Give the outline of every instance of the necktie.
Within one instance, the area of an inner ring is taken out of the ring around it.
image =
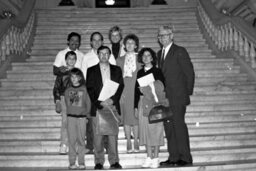
[[[163,48],[160,61],[160,68],[162,68],[164,63],[165,49]]]

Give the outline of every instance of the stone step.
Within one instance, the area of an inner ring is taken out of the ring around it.
[[[60,8],[60,7],[49,9],[38,9],[36,10],[37,14],[42,16],[50,14],[56,15],[57,14],[67,15],[68,17],[68,14],[82,14],[87,16],[88,15],[93,15],[96,13],[101,14],[105,14],[106,12],[115,14],[118,13],[143,13],[150,13],[148,14],[154,13],[159,14],[159,11],[164,12],[166,12],[172,14],[178,14],[182,15],[187,13],[188,12],[194,12],[197,10],[193,7],[188,7],[176,6],[175,8],[170,6],[160,6],[156,8],[140,8],[142,7],[134,8],[101,8],[100,10],[92,8],[76,8],[78,7],[72,8]]]
[[[33,52],[33,50],[48,49],[61,49],[66,46],[62,45],[63,42],[59,44],[60,43],[56,42],[53,40],[54,41],[49,41],[49,43],[48,44],[43,42],[38,42],[40,43],[34,44],[35,45],[31,48]],[[198,42],[179,42],[178,44],[181,46],[183,46],[189,50],[191,49],[189,48],[196,48],[201,47],[199,48],[204,48],[208,49],[208,45],[204,43],[206,42],[196,41]],[[150,41],[145,40],[140,42],[141,47],[147,47],[145,46],[154,47],[157,43],[157,41],[148,40]],[[82,50],[89,49],[91,47],[87,41],[87,45],[82,45],[80,49]],[[108,42],[103,44],[108,46],[111,44]]]
[[[53,62],[51,62],[44,65],[23,65],[22,66],[23,62],[21,65],[13,65],[12,63],[12,70],[7,71],[7,73],[13,73],[19,71],[19,73],[26,73],[31,72],[33,73],[48,72],[52,74],[53,64]],[[226,70],[240,70],[240,66],[235,66],[231,64],[229,65],[219,65],[215,64],[209,65],[211,64],[206,65],[194,63],[193,65],[194,67],[195,72],[200,71],[209,71]],[[54,60],[53,57],[49,57],[49,60]],[[39,57],[36,57],[36,59],[40,60]],[[212,58],[215,58],[213,55]],[[44,58],[46,58],[45,56]],[[29,64],[29,62],[27,63]],[[39,61],[38,63],[40,63]]]
[[[191,97],[191,103],[194,105],[199,105],[203,104],[208,105],[223,104],[221,103],[232,104],[240,104],[247,103],[256,99],[256,92],[253,94],[249,92],[247,94],[229,95],[225,94],[221,95],[200,95],[202,96],[196,95]],[[0,102],[0,106],[4,106],[9,105],[7,106],[15,105],[19,105],[17,106],[24,105],[30,105],[28,104],[35,105],[40,104],[47,105],[51,105],[53,102],[53,95],[33,96],[21,96],[17,96],[5,97],[1,97]]]
[[[111,11],[107,11],[104,13],[100,13],[96,12],[92,14],[78,13],[72,13],[72,12],[67,14],[57,13],[54,14],[54,19],[51,12],[47,14],[38,14],[38,19],[39,17],[40,21],[51,20],[49,21],[60,19],[67,19],[72,17],[78,19],[83,19],[89,21],[96,21],[92,19],[102,19],[106,18],[110,20],[111,21],[118,19],[127,19],[128,21],[133,20],[146,18],[153,20],[159,17],[168,18],[173,18],[173,20],[176,20],[182,18],[188,19],[196,17],[195,16],[195,12],[193,11],[189,11],[182,13],[170,11],[162,11],[162,13],[156,12],[149,10],[148,11],[140,12],[137,11],[133,13],[130,12],[132,11],[127,12],[121,11],[120,10],[116,16],[116,13],[112,13]]]
[[[191,59],[193,63],[194,68],[201,68],[208,69],[206,68],[212,69],[216,67],[216,69],[223,68],[227,69],[229,70],[238,67],[233,65],[234,61],[234,59],[229,58],[225,59],[219,58],[208,58],[204,57],[200,58],[196,58],[194,55],[195,58],[193,58]],[[45,69],[49,68],[49,70],[52,70],[53,63],[55,58],[55,56],[52,56],[47,58],[51,58],[51,61],[43,61],[45,62],[39,61],[20,62],[16,62],[12,63],[12,69],[17,70],[15,69],[23,70],[27,69],[32,70],[37,69],[42,70],[40,69]],[[39,60],[47,57],[44,56],[34,56],[35,60]]]
[[[242,80],[247,80],[247,74],[243,73],[242,72],[241,74],[239,70],[220,70],[218,71],[211,71],[213,72],[207,71],[199,71],[195,73],[195,81],[202,81],[211,77],[213,81],[225,80],[229,80],[229,78],[237,77],[237,81],[241,77]],[[55,77],[51,72],[34,73],[29,75],[28,74],[20,73],[17,71],[12,72],[14,73],[10,73],[8,74],[6,79],[1,79],[2,82],[6,82],[11,81],[9,82],[18,81],[31,81],[35,80],[42,81],[50,81],[55,80],[56,75]]]
[[[16,79],[18,80],[22,78],[39,78],[40,76],[40,79],[44,80],[44,78],[53,78],[53,79],[57,76],[54,76],[51,70],[45,71],[43,71],[37,70],[37,72],[33,72],[33,70],[28,70],[25,72],[14,71],[16,70],[8,72],[7,77],[7,79]],[[208,77],[215,76],[217,75],[222,77],[227,75],[234,74],[239,74],[240,72],[239,68],[238,70],[233,69],[231,70],[195,70],[195,76],[198,77]]]
[[[32,56],[25,61],[29,62],[51,62],[51,66],[52,65],[55,59],[56,55],[56,54],[54,55],[52,54],[48,56],[38,55],[35,56],[35,55]],[[208,53],[202,54],[197,54],[193,53],[195,54],[190,54],[191,59],[200,58],[214,58],[216,57]],[[216,64],[216,68],[223,66],[224,68],[224,66],[223,62],[221,65],[217,65]],[[214,68],[215,68],[215,66],[208,65],[209,67]],[[205,65],[201,65],[201,67],[205,67],[206,69],[206,66]]]
[[[5,154],[0,156],[0,166],[13,167],[25,167],[23,166],[36,167],[67,167],[68,165],[68,155],[59,155],[55,153],[43,154],[32,153],[28,155],[20,153],[15,154],[17,155],[7,155]],[[251,160],[256,158],[255,148],[245,148],[241,149],[217,150],[196,151],[192,152],[193,160],[194,164],[204,163],[208,163],[212,162],[214,163],[219,162],[223,163],[223,161],[233,161],[240,160],[246,157],[247,160]],[[146,157],[146,153],[137,153],[135,154],[120,154],[120,164],[125,168],[133,167],[140,168],[142,163]],[[85,155],[86,164],[89,168],[94,166],[94,159],[92,155]],[[167,156],[167,153],[160,153],[159,158],[160,156],[160,161],[166,160]],[[104,165],[106,168],[110,166],[107,159],[107,154],[105,156],[106,161]],[[207,165],[212,165],[211,163]],[[135,162],[128,162],[133,161]],[[170,168],[167,169],[170,170]]]
[[[40,105],[45,106],[43,107],[49,106],[49,107],[54,105],[53,99],[50,96],[49,99],[34,99],[24,100],[26,99],[20,100],[7,100],[9,101],[4,100],[0,100],[1,104],[0,105],[1,108],[5,109],[9,109],[14,108],[14,109],[31,105],[35,105],[35,108],[37,105],[40,109]],[[222,105],[223,103],[229,106],[233,105],[237,105],[250,104],[252,101],[252,99],[241,99],[243,100],[238,99],[234,99],[234,101],[230,100],[218,100],[220,101],[214,100],[204,100],[206,101],[200,100],[192,100],[191,103],[192,103],[191,108],[202,105],[204,105],[209,108],[212,108],[216,106],[217,105]],[[254,98],[253,100],[255,100]]]
[[[60,142],[58,140],[52,141],[42,141],[38,140],[32,141],[26,141],[22,140],[18,141],[13,140],[15,141],[0,141],[0,146],[4,146],[6,148],[0,148],[0,154],[3,153],[9,154],[14,153],[58,153],[59,149]],[[220,145],[221,143],[222,145],[221,149],[229,148],[229,149],[233,148],[235,149],[241,147],[245,148],[248,147],[253,148],[251,147],[256,148],[256,146],[253,146],[254,143],[256,139],[256,137],[252,137],[254,138],[243,140],[245,139],[234,139],[214,140],[216,141],[208,140],[195,140],[191,138],[190,137],[191,151],[198,151],[210,149],[218,149]],[[125,154],[127,149],[126,148],[127,139],[119,139],[118,142],[118,149],[120,154]],[[167,143],[165,138],[165,145],[160,147],[160,152],[162,153],[167,152]],[[140,146],[140,153],[145,153],[146,151],[144,146]]]
[[[224,85],[220,86],[213,85],[201,86],[195,85],[194,92],[192,97],[191,95],[192,100],[194,98],[193,96],[198,96],[196,95],[202,96],[207,95],[211,96],[216,95],[224,96],[223,95],[229,96],[226,98],[229,98],[231,94],[237,95],[241,93],[243,97],[246,94],[254,94],[256,93],[255,89],[255,82],[249,82],[241,85],[225,86]],[[4,97],[9,98],[38,98],[43,97],[41,98],[52,96],[52,91],[53,87],[48,86],[50,87],[41,87],[41,89],[33,89],[32,91],[30,87],[1,87],[0,90],[0,97],[2,98]],[[250,85],[250,84],[254,84],[254,85]]]
[[[37,24],[37,29],[46,29],[47,26],[49,26],[49,29],[53,29],[62,27],[64,30],[69,29],[73,29],[82,28],[88,30],[94,29],[105,30],[109,30],[111,26],[117,25],[125,31],[130,30],[151,29],[156,29],[161,25],[166,23],[166,20],[170,20],[170,18],[173,22],[172,23],[175,27],[175,31],[178,30],[188,29],[195,28],[199,28],[195,14],[190,14],[193,16],[182,17],[172,16],[174,17],[166,16],[157,16],[153,17],[147,16],[141,16],[143,17],[137,16],[135,19],[126,17],[124,20],[122,16],[121,16],[115,19],[113,18],[103,18],[99,19],[91,18],[90,19],[86,18],[82,18],[78,17],[78,18],[73,17],[72,20],[69,18],[55,18],[54,16],[54,20],[52,17],[47,18],[45,17],[41,19],[40,23]],[[77,20],[81,20],[78,24]],[[182,23],[186,23],[185,25]]]
[[[29,127],[24,128],[22,127],[5,128],[1,128],[1,134],[0,141],[16,141],[25,140],[29,141],[42,140],[47,140],[51,139],[58,140],[60,139],[60,129],[58,125],[55,126],[40,127],[37,127],[39,126],[29,128]],[[255,120],[254,122],[250,122],[250,126],[248,123],[244,124],[240,123],[231,125],[221,126],[217,124],[207,126],[209,127],[203,126],[189,125],[188,126],[189,133],[190,137],[197,137],[199,138],[194,138],[199,141],[203,139],[207,140],[208,142],[207,138],[202,138],[206,136],[214,136],[217,140],[219,136],[236,135],[239,137],[240,134],[254,134],[256,133],[255,126]],[[123,139],[125,138],[123,129],[121,127],[120,129],[118,139]],[[213,138],[211,141],[214,143],[216,140]],[[227,142],[231,141],[228,138]],[[256,143],[252,143],[253,146]],[[237,139],[241,140],[240,138]],[[220,147],[222,147],[221,144]]]
[[[30,132],[49,132],[54,131],[54,128],[58,127],[57,131],[61,125],[61,118],[60,116],[54,120],[50,120],[46,118],[45,119],[37,120],[26,120],[22,119],[25,118],[21,116],[19,120],[15,120],[1,121],[0,124],[1,122],[0,128],[1,128],[0,132],[4,133],[11,132],[16,132],[14,133],[23,132],[23,133]],[[196,120],[197,118],[193,120],[189,120],[189,118],[185,121],[188,121],[188,127],[191,128],[204,129],[225,128],[230,129],[228,128],[239,127],[251,127],[256,125],[256,116],[254,115],[250,117],[246,115],[244,116],[239,116],[235,119],[234,117],[233,120],[221,121],[210,120],[210,117],[208,121],[209,122],[202,120]],[[120,132],[123,132],[123,128],[121,126],[120,128]],[[247,117],[248,119],[245,118]]]
[[[190,105],[187,109],[188,112],[203,112],[215,110],[217,111],[236,110],[254,110],[256,109],[255,102],[249,101],[250,102],[238,104],[234,103],[235,104],[227,103],[223,102],[222,104],[212,104],[212,103],[207,105],[203,104],[194,104]],[[1,105],[1,110],[34,110],[36,109],[40,111],[41,110],[50,110],[48,109],[54,110],[54,103],[50,103],[50,105],[40,104],[39,105],[38,103],[33,106],[31,105]]]
[[[134,19],[135,18],[130,18],[126,17],[125,19],[122,17],[114,19],[115,18],[96,18],[98,19],[93,18],[89,19],[84,17],[82,18],[71,17],[67,18],[54,18],[56,17],[42,18],[40,20],[40,24],[43,24],[51,26],[51,24],[53,24],[52,28],[56,24],[65,22],[74,25],[79,22],[80,23],[88,23],[88,27],[90,27],[90,23],[95,23],[91,26],[95,25],[99,27],[103,25],[105,25],[102,27],[108,26],[107,30],[108,29],[114,25],[118,25],[122,26],[124,25],[129,26],[129,24],[136,25],[141,24],[141,27],[143,27],[144,21],[146,25],[149,21],[154,25],[151,25],[153,28],[155,24],[156,25],[161,25],[166,23],[166,20],[172,20],[172,24],[176,25],[177,24],[181,24],[188,25],[192,23],[193,24],[197,23],[196,17],[193,13],[192,16],[184,17],[173,17],[160,15],[155,17],[155,21],[152,17],[148,16],[138,17]],[[66,30],[65,26],[64,27]]]
[[[56,45],[57,46],[51,46],[41,47],[43,46],[32,47],[32,51],[31,55],[35,53],[41,54],[42,50],[45,50],[49,52],[47,53],[54,52],[55,52],[55,56],[56,55],[59,49],[63,49],[63,47],[61,44],[60,46]],[[210,53],[213,51],[211,50],[206,46],[202,49],[200,46],[195,46],[193,47],[186,47],[186,48],[188,52],[189,53],[202,52],[206,52]],[[142,47],[158,47],[160,46],[156,43],[158,42],[153,43],[149,42],[150,43],[145,42]],[[86,45],[84,48],[83,46],[79,49],[83,52],[87,52],[90,48],[91,49],[90,45]]]
[[[253,105],[249,105],[248,107],[247,105],[247,109],[243,108],[238,108],[234,110],[233,108],[223,110],[203,111],[198,111],[196,110],[192,111],[191,109],[187,110],[186,115],[187,116],[201,117],[204,118],[207,116],[215,116],[220,118],[222,116],[241,116],[241,117],[249,115],[255,115],[256,113],[256,111],[254,107],[253,109]],[[49,116],[47,115],[54,116],[58,116],[60,115],[55,112],[55,109],[49,109],[41,110],[37,108],[33,109],[26,109],[21,110],[17,109],[6,110],[2,109],[0,111],[0,116],[11,116],[9,117],[16,116],[14,117],[18,116],[18,118],[23,118],[33,116]]]
[[[209,122],[227,122],[246,121],[250,121],[256,119],[256,111],[253,112],[255,113],[248,113],[244,114],[238,113],[232,113],[228,115],[226,114],[222,116],[212,113],[203,114],[199,115],[195,113],[187,113],[185,119],[188,124],[193,124]],[[35,110],[35,113],[32,113],[32,115],[29,111],[27,114],[21,113],[9,115],[1,115],[0,113],[0,121],[15,121],[19,122],[20,120],[27,121],[39,120],[44,121],[59,120],[61,119],[61,115],[56,113],[52,110],[51,113],[43,114],[38,114]]]
[[[36,45],[41,43],[45,44],[50,43],[48,44],[56,43],[64,45],[66,45],[65,43],[67,35],[66,36],[64,35],[57,34],[53,37],[52,35],[42,35],[38,34],[35,38],[33,44]],[[175,42],[206,42],[202,35],[198,34],[196,35],[198,36],[192,35],[185,37],[175,35]],[[154,40],[155,42],[157,32],[154,30],[139,30],[141,31],[136,31],[136,34],[140,34],[137,36],[140,36],[141,40],[142,38],[144,39],[140,41],[147,41]],[[82,38],[81,43],[82,45],[88,43],[90,36],[89,34],[82,34]],[[107,31],[103,30],[105,31],[101,31],[101,32],[105,38],[104,40],[104,44],[108,45],[110,42],[107,38]],[[122,32],[124,36],[125,35],[126,35],[130,33],[131,32]],[[151,33],[151,35],[147,34],[145,35],[141,33]]]
[[[43,78],[43,81],[42,78],[24,78],[12,79],[8,78],[10,79],[0,79],[1,85],[3,87],[19,87],[28,86],[32,88],[33,89],[42,87],[47,88],[53,88],[54,84],[54,78]],[[248,79],[246,74],[229,74],[224,77],[216,75],[209,77],[211,76],[203,77],[199,77],[195,79],[196,84],[200,85],[201,84],[207,84],[211,83],[214,84],[218,84],[227,81],[247,81],[247,79]]]

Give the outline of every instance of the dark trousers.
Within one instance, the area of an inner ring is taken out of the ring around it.
[[[186,126],[185,120],[186,106],[182,105],[174,105],[176,106],[171,106],[171,108],[174,114],[172,118],[171,119],[164,122],[164,127],[167,140],[167,146],[169,154],[169,159],[171,162],[175,162],[179,160],[182,160],[188,162],[192,162],[192,158],[190,150],[189,138],[187,124]]]
[[[88,118],[88,121],[86,129],[86,133],[87,141],[86,148],[90,150],[93,150],[93,133],[92,122],[92,118]]]

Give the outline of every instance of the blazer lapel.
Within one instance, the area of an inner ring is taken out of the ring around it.
[[[101,88],[103,87],[102,77],[100,69],[100,65],[98,64],[97,63],[97,68],[95,72],[97,72],[94,74],[98,76],[98,79],[96,79]]]
[[[168,66],[168,62],[166,62],[170,60],[170,57],[171,59],[173,55],[174,57],[174,52],[176,48],[176,45],[173,43],[171,46],[171,47],[167,53],[164,60],[163,66],[163,70]]]

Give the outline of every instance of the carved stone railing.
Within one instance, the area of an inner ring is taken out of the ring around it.
[[[35,0],[25,0],[23,6],[23,7],[18,16],[14,19],[7,19],[1,20],[0,41],[0,65],[4,63],[8,58],[11,54],[17,55],[21,55],[22,53],[25,49],[31,36],[31,34],[34,28],[35,22],[35,13],[33,10],[35,2]]]
[[[249,64],[251,68],[256,69],[256,54],[255,50],[256,46],[256,30],[241,18],[237,17],[227,16],[218,12],[213,6],[212,2],[209,0],[198,0],[198,13],[202,22],[204,27],[211,38],[220,51],[233,50],[239,53],[240,57],[241,57]]]

